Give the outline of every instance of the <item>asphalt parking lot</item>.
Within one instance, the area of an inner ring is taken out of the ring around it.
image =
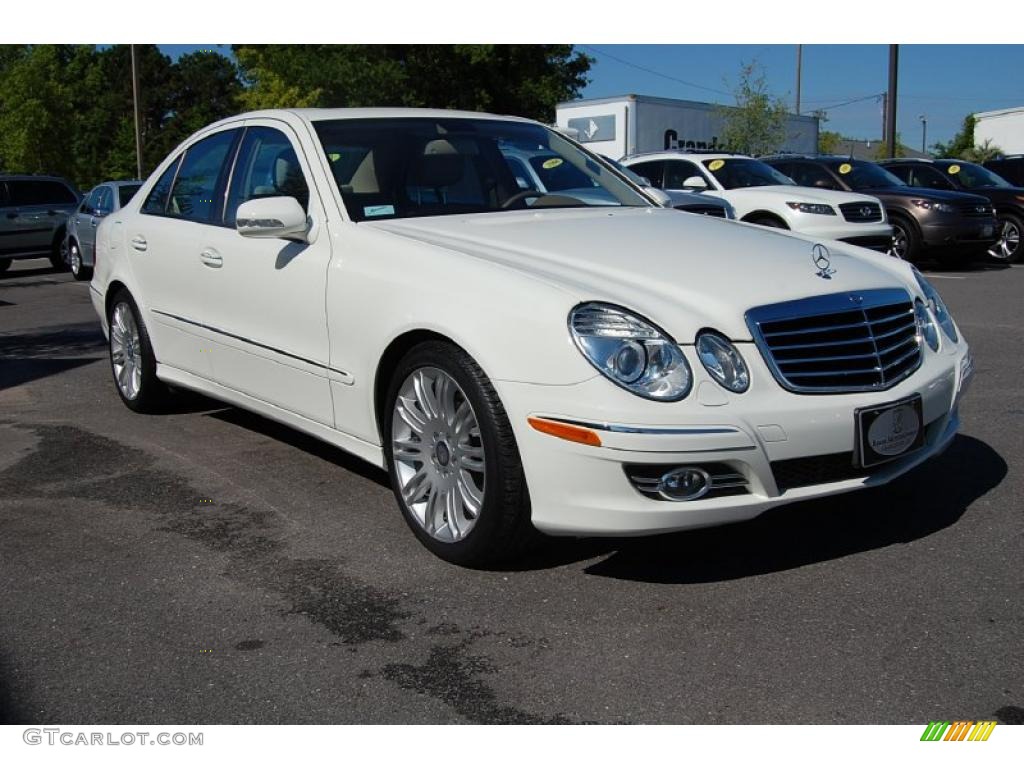
[[[174,412],[159,416],[133,415],[117,398],[87,286],[31,260],[0,276],[0,722],[9,723],[764,723],[925,723],[939,718],[1024,722],[1024,472],[1024,336],[1021,332],[1024,267],[975,266],[932,274],[973,347],[978,373],[963,410],[964,428],[947,453],[885,488],[782,508],[744,525],[638,540],[554,541],[516,570],[484,572],[456,568],[432,557],[407,531],[382,473],[285,427],[203,398],[183,395]]]

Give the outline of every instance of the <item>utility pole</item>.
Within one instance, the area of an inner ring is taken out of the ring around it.
[[[887,96],[885,122],[885,139],[889,156],[896,157],[897,90],[899,46],[894,44],[889,46],[889,82]]]
[[[922,124],[922,147],[921,149],[922,153],[927,154],[926,145],[926,140],[927,120],[926,116],[922,114],[919,118]]]
[[[137,159],[137,174],[136,178],[142,179],[142,147],[140,117],[139,92],[139,84],[135,50],[135,44],[130,45],[133,101],[134,121],[135,139]]]
[[[795,110],[796,115],[801,115],[801,92],[802,70],[802,45],[797,44],[797,49],[796,87]]]

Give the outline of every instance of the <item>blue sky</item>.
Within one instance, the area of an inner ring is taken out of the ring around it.
[[[1024,105],[1024,45],[903,45],[900,49],[898,129],[905,144],[920,148],[922,113],[927,117],[928,144],[952,138],[967,113]],[[629,93],[731,103],[730,91],[743,62],[756,61],[763,67],[770,90],[792,107],[795,94],[796,45],[631,45],[583,44],[580,48],[596,59],[584,97],[600,97]],[[823,127],[854,138],[877,139],[883,134],[880,104],[873,98],[837,107],[839,103],[883,93],[887,86],[888,47],[884,45],[804,45],[802,103],[803,111],[825,108],[830,119]],[[163,45],[159,47],[173,57],[198,48],[217,48],[230,56],[229,45]]]

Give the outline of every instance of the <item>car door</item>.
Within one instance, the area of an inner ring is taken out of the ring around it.
[[[76,230],[78,237],[80,251],[87,264],[94,264],[95,258],[96,230],[101,219],[110,212],[111,204],[111,196],[109,187],[101,185],[95,188],[89,195],[84,205],[80,207],[76,215]]]
[[[241,129],[229,128],[201,137],[166,167],[136,214],[123,216],[125,246],[137,284],[137,302],[143,310],[159,363],[209,379],[213,378],[210,349],[212,334],[206,328],[206,314],[217,295],[209,282],[209,272],[200,259],[203,244],[209,231],[218,229],[222,206],[213,201],[221,200]]]
[[[311,181],[310,165],[291,128],[277,120],[247,121],[228,188],[222,226],[205,226],[195,246],[202,265],[202,293],[208,296],[204,321],[213,333],[212,358],[214,374],[220,384],[325,425],[335,425],[329,380],[329,346],[325,300],[327,273],[331,258],[331,246],[325,224],[325,208]],[[313,227],[311,242],[243,237],[235,229],[237,207],[247,200],[280,196],[294,197],[306,209]]]

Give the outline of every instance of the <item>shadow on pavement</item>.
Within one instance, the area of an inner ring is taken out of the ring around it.
[[[12,666],[6,654],[0,653],[0,725],[13,725],[32,724],[33,721],[23,707],[16,701],[13,693],[12,672]]]
[[[390,483],[386,472],[336,447],[279,423],[248,411],[232,407],[207,414],[212,417],[230,424],[253,431],[289,445],[336,465],[340,468],[358,475],[390,489]]]
[[[85,323],[52,329],[35,330],[31,332],[0,334],[0,390],[27,383],[95,362],[100,358],[95,355],[105,349],[105,341],[97,323]]]
[[[646,538],[561,542],[555,539],[528,561],[518,563],[515,569],[543,569],[608,555],[604,559],[585,568],[586,574],[641,582],[675,584],[725,581],[790,569],[923,538],[956,523],[970,505],[1000,483],[1007,473],[1007,463],[989,445],[973,437],[959,435],[946,452],[886,486],[779,507],[745,523]]]

